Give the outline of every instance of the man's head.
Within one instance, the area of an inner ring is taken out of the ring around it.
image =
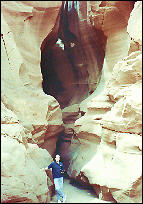
[[[55,157],[55,161],[58,162],[60,161],[60,155],[57,154]]]

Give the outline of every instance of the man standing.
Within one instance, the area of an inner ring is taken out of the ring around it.
[[[63,192],[63,176],[62,172],[64,172],[64,167],[62,162],[60,162],[60,156],[58,155],[55,156],[55,161],[50,164],[47,168],[44,169],[47,170],[51,168],[52,168],[52,175],[54,180],[55,188],[55,189],[57,193],[57,202],[60,203],[61,203],[60,197],[61,199],[62,197],[62,200],[63,204],[66,200],[66,197],[64,193]]]

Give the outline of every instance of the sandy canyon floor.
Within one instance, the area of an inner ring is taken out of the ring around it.
[[[110,203],[112,202],[105,201],[98,199],[96,194],[91,190],[85,189],[84,188],[72,183],[71,183],[69,179],[64,179],[64,185],[63,190],[67,197],[66,203]],[[54,203],[58,202],[56,200],[56,195],[54,195],[52,201],[49,203]]]

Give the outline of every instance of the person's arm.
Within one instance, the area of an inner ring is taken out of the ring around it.
[[[44,171],[48,170],[48,167],[44,168],[41,168],[41,170],[46,170]]]
[[[52,162],[46,169],[48,170],[48,169],[52,168],[53,164]]]
[[[48,167],[44,168],[41,169],[44,170],[45,170],[45,171],[51,168],[52,168],[52,162]]]
[[[48,170],[48,167],[47,167],[43,170]]]

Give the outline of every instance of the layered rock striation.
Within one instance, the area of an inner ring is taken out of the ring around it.
[[[53,186],[53,182],[51,177],[47,177],[46,173],[41,169],[47,166],[46,164],[50,163],[52,160],[52,158],[48,151],[43,149],[39,148],[37,144],[27,143],[27,137],[32,138],[32,134],[27,131],[20,122],[14,112],[10,110],[2,103],[1,105],[2,111],[2,115],[1,122],[2,120],[1,129],[1,188],[1,203],[7,203],[11,202],[16,203],[16,202],[25,203],[34,203],[49,202],[51,198]]]
[[[136,16],[141,16],[142,2],[136,2],[133,9],[133,4],[129,2],[115,2],[101,2],[97,4],[92,1],[92,12],[94,25],[103,29],[107,36],[107,41],[106,50],[102,74],[100,82],[95,92],[80,104],[80,112],[85,115],[75,121],[74,130],[76,134],[72,141],[68,151],[68,156],[70,159],[70,163],[68,171],[69,175],[85,185],[92,185],[100,199],[121,203],[126,202],[134,203],[135,202],[141,202],[142,198],[141,183],[142,185],[142,146],[142,86],[142,67],[141,63],[142,59],[141,42],[141,18]],[[133,40],[136,45],[133,50]],[[140,25],[137,29],[136,25]]]
[[[2,146],[1,159],[2,173],[1,177],[2,181],[1,186],[2,189],[1,202],[5,203],[10,202],[43,203],[50,202],[53,186],[53,181],[41,169],[47,166],[52,161],[52,157],[55,153],[58,135],[63,129],[62,115],[59,103],[57,101],[53,96],[47,95],[43,92],[42,85],[42,77],[40,65],[40,45],[45,36],[51,30],[55,23],[56,18],[62,2],[55,2],[54,7],[52,2],[26,2],[22,1],[16,2],[15,1],[11,2],[6,1],[1,3],[2,7],[1,42],[1,50],[2,56],[1,66],[2,76],[1,81],[2,89],[1,100],[2,116],[1,125],[2,129],[1,131],[2,139],[1,137]]]
[[[32,140],[29,138],[27,138],[29,142],[33,142],[42,145],[47,138],[49,138],[50,143],[46,147],[52,156],[54,152],[56,147],[57,136],[59,132],[63,130],[62,123],[62,115],[59,103],[58,103],[54,97],[47,95],[43,92],[42,85],[42,77],[40,69],[40,44],[45,35],[51,30],[54,25],[56,18],[58,10],[57,3],[53,8],[53,18],[46,9],[45,11],[45,7],[46,5],[50,9],[51,5],[49,1],[49,7],[45,2],[45,5],[43,3],[43,9],[37,10],[39,7],[35,5],[31,6],[24,2],[2,2],[2,101],[5,106],[9,109],[15,113],[19,120],[26,129],[28,131],[32,134]],[[43,15],[51,16],[52,20],[48,24],[43,23],[46,16]],[[40,28],[44,24],[44,29]],[[46,33],[44,33],[46,28],[47,28]],[[60,1],[59,4],[60,7]]]
[[[28,202],[32,203],[45,202],[50,202],[53,185],[51,177],[44,172],[41,168],[46,167],[52,160],[58,145],[68,173],[70,177],[85,185],[91,185],[101,200],[119,202],[140,203],[142,198],[142,170],[141,166],[142,158],[142,133],[141,129],[142,121],[142,73],[141,69],[142,51],[142,23],[141,13],[142,7],[142,2],[124,1],[111,1],[87,2],[87,8],[82,4],[80,12],[80,29],[82,48],[86,50],[87,58],[92,59],[88,70],[81,70],[80,57],[77,51],[75,60],[81,77],[76,81],[73,73],[69,66],[65,72],[63,64],[69,65],[64,61],[60,61],[62,69],[58,69],[56,60],[54,61],[56,74],[52,81],[50,76],[47,82],[51,90],[48,95],[44,93],[42,85],[41,55],[47,56],[47,52],[46,47],[42,47],[45,42],[49,36],[56,38],[58,28],[58,16],[62,2],[50,2],[2,1],[2,31],[1,35],[2,57],[2,92],[1,96],[2,118],[2,129],[1,133],[2,137],[2,202]],[[53,89],[57,74],[61,82],[66,92],[58,92],[58,97],[53,96]],[[89,43],[93,42],[94,53],[88,51]],[[88,11],[85,27],[84,21],[86,14],[84,11]],[[54,49],[55,59],[60,58]],[[78,89],[70,84],[78,84]],[[97,52],[102,47],[103,52]],[[86,88],[82,83],[86,81]],[[96,33],[95,40],[93,33]],[[108,40],[104,48],[106,39]],[[63,53],[59,56],[63,57]],[[97,72],[95,71],[98,66]]]

